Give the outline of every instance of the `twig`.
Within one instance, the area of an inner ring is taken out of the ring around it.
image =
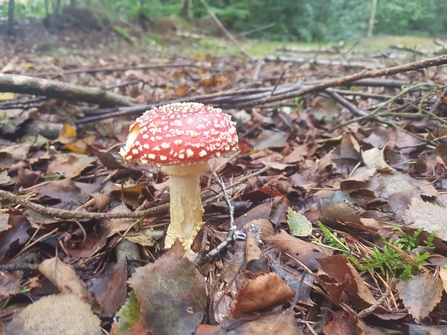
[[[434,114],[439,106],[443,101],[447,94],[447,87],[445,87],[436,101],[432,106],[430,110],[430,113]]]
[[[383,294],[377,301],[376,303],[369,307],[363,310],[357,314],[358,319],[363,318],[373,313],[376,308],[380,307],[383,302],[389,297],[397,283],[399,282],[396,278],[392,278],[386,290]]]
[[[356,106],[337,93],[332,88],[328,88],[323,91],[342,106],[346,108],[353,114],[356,116],[366,116],[369,114],[368,113],[362,110],[361,110]]]
[[[270,23],[270,24],[253,29],[246,32],[243,32],[235,36],[237,38],[246,36],[255,32],[258,32],[272,27],[276,25],[276,23]]]
[[[282,81],[285,74],[286,70],[284,70],[279,78],[276,83],[272,91],[271,92],[270,96],[273,96],[280,82]]]
[[[233,241],[234,234],[237,227],[234,223],[234,207],[231,202],[227,193],[226,188],[224,183],[217,174],[213,168],[212,170],[212,174],[217,183],[220,185],[224,198],[224,200],[228,208],[229,213],[230,227],[226,239],[217,246],[212,250],[203,256],[197,258],[196,262],[195,262],[198,266],[202,265],[211,260],[219,254],[221,250],[225,248],[227,245]]]

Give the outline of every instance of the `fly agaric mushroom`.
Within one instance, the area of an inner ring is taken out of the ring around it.
[[[220,109],[198,103],[173,103],[147,111],[131,125],[129,134],[125,145],[120,152],[125,161],[134,161],[144,164],[163,166],[162,171],[170,176],[170,210],[171,222],[168,228],[165,243],[165,248],[170,248],[178,237],[186,250],[190,250],[193,240],[202,225],[203,209],[200,196],[200,173],[209,170],[208,159],[219,156],[227,152],[236,150],[238,146],[238,139],[235,127],[235,122],[231,122],[231,117]]]

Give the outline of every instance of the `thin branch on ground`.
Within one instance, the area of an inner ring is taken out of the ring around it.
[[[384,301],[390,296],[393,290],[399,281],[395,278],[393,278],[388,285],[387,289],[377,301],[375,304],[363,310],[356,315],[360,319],[365,317],[373,313],[377,308],[381,306]]]
[[[5,199],[13,203],[17,203],[26,208],[34,211],[46,216],[63,219],[106,219],[129,218],[135,218],[137,219],[141,217],[151,216],[169,211],[169,203],[160,205],[144,210],[139,210],[126,213],[125,212],[113,213],[109,212],[101,213],[73,210],[67,210],[49,207],[44,206],[22,198],[8,191],[0,190],[0,199]],[[253,173],[242,177],[231,184],[235,186],[244,182],[250,178],[258,175],[267,170],[270,167],[264,167],[264,168]],[[206,192],[201,198],[205,200],[210,197],[215,196],[215,192]]]
[[[411,71],[416,71],[425,68],[447,64],[447,55],[443,55],[441,56],[422,60],[379,70],[365,71],[352,75],[332,80],[316,85],[311,86],[295,91],[283,94],[279,94],[274,96],[256,100],[239,105],[238,108],[246,108],[281,100],[295,98],[309,93],[321,91],[330,87],[346,85],[359,80],[367,78],[373,78],[383,76],[388,76]]]
[[[368,113],[362,110],[361,110],[356,106],[337,93],[332,88],[328,88],[324,90],[325,93],[331,97],[331,98],[342,106],[349,110],[353,115],[358,116],[366,116],[369,114]]]
[[[232,242],[234,238],[234,234],[237,227],[234,223],[234,207],[230,200],[224,183],[217,174],[213,168],[212,170],[212,174],[217,183],[220,185],[222,193],[229,212],[229,223],[230,227],[226,239],[219,244],[215,248],[204,255],[200,255],[195,262],[196,265],[200,266],[213,259],[228,245]]]

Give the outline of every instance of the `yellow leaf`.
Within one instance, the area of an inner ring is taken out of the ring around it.
[[[63,127],[60,132],[59,136],[55,141],[55,142],[59,142],[63,144],[67,144],[72,143],[76,140],[77,134],[76,130],[70,125],[68,124],[64,124]]]

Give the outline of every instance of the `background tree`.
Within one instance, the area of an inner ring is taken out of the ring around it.
[[[8,8],[8,12],[7,31],[9,36],[15,35],[14,34],[14,9],[15,1],[13,0],[9,0]]]

